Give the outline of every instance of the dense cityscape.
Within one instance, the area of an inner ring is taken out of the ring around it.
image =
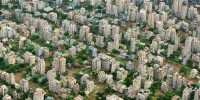
[[[0,100],[200,100],[200,7],[200,0],[0,0]]]

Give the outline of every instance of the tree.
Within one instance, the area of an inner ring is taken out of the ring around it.
[[[127,86],[128,88],[132,83],[132,79],[130,77],[126,77],[124,81],[123,80],[123,84]]]
[[[155,29],[153,27],[149,27],[149,29],[148,30],[153,32]]]
[[[101,92],[100,92],[95,93],[97,94],[96,99],[97,100],[106,100],[105,93]]]
[[[35,40],[39,38],[39,37],[36,33],[34,34],[30,37],[30,40]]]
[[[108,94],[112,93],[113,92],[115,91],[110,87],[107,88],[103,91]]]
[[[83,96],[85,96],[85,94],[86,96],[85,91],[80,91],[80,95]]]
[[[116,80],[117,78],[117,72],[113,72],[112,75],[113,75],[113,79]]]
[[[18,4],[14,4],[12,8],[13,9],[15,9],[20,8],[20,5]]]
[[[0,66],[2,66],[2,67],[6,65],[6,63],[3,58],[0,58]]]
[[[92,72],[92,76],[95,78],[97,78],[98,74],[96,70],[93,70]]]
[[[93,6],[91,5],[89,5],[85,7],[85,9],[91,11],[93,8]]]
[[[147,38],[145,36],[139,35],[138,38],[140,41],[141,42],[145,43],[147,40]]]
[[[146,45],[141,44],[137,44],[139,50],[144,50],[145,46]]]
[[[56,76],[57,81],[58,80],[60,80],[60,75],[58,73]]]
[[[78,72],[76,72],[75,74],[74,72],[74,76],[76,79],[80,79],[82,75]]]
[[[69,34],[70,33],[66,32],[65,31],[64,36],[69,36]]]
[[[127,54],[128,55],[134,54],[134,52],[130,51],[128,51]]]
[[[194,98],[195,92],[193,90],[190,95],[190,96],[189,100],[194,100]]]
[[[168,92],[163,95],[159,95],[157,98],[157,100],[171,100],[174,95],[175,97],[175,93],[170,91]]]
[[[67,56],[66,59],[66,63],[74,63],[74,58],[73,60],[72,56]]]
[[[48,82],[48,80],[46,76],[42,81],[41,84],[44,85]]]
[[[132,78],[135,73],[136,75],[136,71],[134,70],[131,71],[130,70],[127,76],[128,77]]]
[[[103,9],[105,7],[103,5],[99,5],[98,4],[97,9]]]
[[[150,43],[152,43],[152,42],[155,38],[155,36],[151,36],[149,39]]]
[[[67,100],[71,100],[75,97],[73,95],[69,95],[66,99]]]
[[[120,52],[119,51],[114,49],[113,51],[112,49],[112,53],[116,54],[120,54]]]
[[[69,45],[64,44],[63,47],[66,51],[67,50],[72,47]]]
[[[33,45],[31,44],[25,44],[26,51],[28,51],[35,55],[36,53]]]
[[[149,89],[150,90],[154,93],[155,93],[155,90],[160,88],[161,86],[161,81],[155,81],[151,86]]]
[[[193,66],[193,60],[192,59],[188,59],[187,64],[187,66]]]
[[[130,40],[122,39],[122,42],[121,43],[127,46],[130,46],[131,45],[131,41]]]
[[[23,94],[20,99],[23,100],[27,99],[29,97],[33,97],[33,92],[28,91],[28,92],[23,93]]]
[[[12,84],[10,85],[12,89],[15,89],[15,85]]]
[[[87,58],[85,55],[81,54],[77,54],[76,58],[82,60],[80,61],[84,61],[88,59]]]
[[[35,83],[38,83],[38,79],[42,76],[41,74],[37,74],[32,77],[32,81]]]
[[[188,76],[190,72],[191,69],[189,67],[183,66],[182,66],[180,70],[180,72],[184,74],[186,76]]]
[[[98,32],[98,26],[96,25],[92,25],[94,26],[91,26],[90,30],[93,34],[97,34]]]

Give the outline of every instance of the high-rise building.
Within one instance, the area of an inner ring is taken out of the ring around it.
[[[86,40],[86,36],[89,32],[90,34],[90,28],[88,26],[84,25],[82,26],[81,27],[79,32],[80,36],[80,38],[79,36],[80,40],[84,41],[82,40]]]
[[[148,13],[147,23],[150,27],[154,28],[154,17],[155,13],[150,13],[149,15]]]
[[[187,5],[183,5],[182,7],[181,14],[182,15],[180,15],[182,19],[185,19],[187,15],[188,10],[188,6]]]
[[[52,67],[55,68],[58,73],[64,73],[66,70],[66,59],[63,57],[58,57],[54,58],[54,59],[52,63]]]
[[[1,0],[1,5],[7,5],[10,1],[11,0]]]
[[[61,85],[60,81],[59,81],[55,79],[50,82],[49,83],[49,90],[56,93],[59,93],[61,89]]]
[[[56,2],[57,6],[61,6],[62,4],[62,0],[56,0]]]
[[[114,49],[117,50],[119,49],[119,41],[120,39],[119,34],[116,34],[114,37]]]
[[[44,98],[45,92],[40,88],[36,88],[36,89],[33,95],[33,100],[44,100]]]
[[[37,71],[42,74],[46,73],[45,72],[45,63],[44,59],[42,59],[38,58],[38,60]]]
[[[28,80],[24,79],[23,79],[21,80],[20,81],[20,87],[23,92],[27,92],[29,89],[29,84]]]
[[[11,96],[7,94],[1,99],[4,100],[12,100]]]
[[[52,68],[54,69],[49,70],[47,73],[47,78],[49,82],[55,79],[56,75],[56,69]]]
[[[8,92],[8,87],[4,85],[2,85],[0,89],[1,89],[1,93],[3,96],[7,94]]]
[[[131,47],[130,48],[132,52],[135,52],[136,50],[136,38],[131,38]]]

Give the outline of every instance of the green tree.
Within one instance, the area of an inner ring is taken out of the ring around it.
[[[114,90],[110,87],[107,88],[103,91],[108,94],[110,94],[114,92]]]
[[[91,11],[93,8],[93,6],[91,5],[89,5],[85,7],[86,10]]]
[[[73,95],[69,95],[66,99],[67,100],[71,100],[75,97]]]
[[[131,41],[130,40],[122,39],[122,42],[121,43],[127,46],[130,46],[131,45]]]
[[[82,96],[86,96],[85,91],[80,91],[80,95]]]
[[[175,97],[175,93],[170,91],[168,92],[163,95],[159,95],[157,98],[157,100],[171,100],[174,95]]]
[[[48,80],[46,76],[42,81],[41,84],[44,85],[48,82]]]
[[[106,100],[105,93],[101,92],[100,92],[95,93],[97,94],[96,99],[97,100]]]
[[[154,32],[155,29],[153,27],[149,27],[149,29],[147,30]]]
[[[74,58],[73,60],[72,56],[67,56],[66,59],[66,63],[74,63]]]
[[[192,59],[188,59],[187,64],[187,66],[191,66],[192,68],[193,64],[193,60]]]
[[[181,74],[182,73],[186,76],[188,76],[191,70],[190,68],[186,66],[182,66],[180,69]]]
[[[117,78],[117,72],[113,72],[112,75],[113,75],[113,79],[116,80]]]
[[[127,86],[128,88],[132,83],[132,79],[130,77],[126,77],[124,81],[123,80],[123,84]]]
[[[69,45],[64,44],[63,47],[65,50],[70,50],[68,49],[72,47]]]
[[[114,49],[113,51],[112,49],[112,53],[116,54],[120,54],[120,52],[119,51]]]
[[[97,78],[98,74],[96,70],[93,70],[92,72],[92,76],[95,78]]]
[[[148,89],[151,90],[154,94],[156,89],[160,89],[161,87],[161,81],[156,81],[151,85],[152,86]]]
[[[145,43],[147,40],[147,38],[145,36],[139,35],[138,38],[140,41],[141,42]]]

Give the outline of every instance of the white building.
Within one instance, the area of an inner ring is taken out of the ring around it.
[[[38,58],[38,60],[37,71],[42,74],[46,73],[45,72],[45,63],[44,59],[42,59]]]
[[[20,87],[23,92],[27,92],[29,89],[29,84],[28,80],[24,79],[23,79],[21,80],[20,81]]]
[[[54,80],[50,82],[49,83],[49,90],[56,93],[59,93],[61,89],[61,85],[60,81],[59,81],[55,79],[56,80]]]
[[[34,93],[33,96],[33,100],[44,100],[44,97],[45,93],[41,88],[37,88]]]
[[[12,100],[11,96],[7,94],[1,99],[4,100]]]

